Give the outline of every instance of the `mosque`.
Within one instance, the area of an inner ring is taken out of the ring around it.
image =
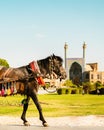
[[[65,43],[64,48],[64,53],[65,63],[65,67],[67,75],[67,79],[73,80],[71,81],[76,84],[81,84],[83,82],[89,82],[94,83],[98,81],[102,83],[103,85],[104,83],[104,72],[98,71],[98,63],[88,63],[86,64],[85,54],[86,48],[86,43],[84,42],[82,47],[83,49],[83,56],[80,58],[71,58],[70,56],[70,59],[67,55],[68,47],[67,43]]]

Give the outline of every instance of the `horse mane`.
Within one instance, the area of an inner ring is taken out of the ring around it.
[[[54,55],[56,59],[57,57],[58,61],[63,62],[63,60],[60,56],[56,56]]]
[[[37,62],[42,66],[44,67],[49,64],[49,57],[46,57],[48,58],[38,60]]]
[[[55,58],[61,62],[63,62],[63,59],[59,56],[57,56],[53,54],[54,55],[51,55],[44,59],[38,60],[41,61],[44,63],[45,61],[49,61],[50,58],[54,58],[53,59]]]
[[[49,67],[49,63],[51,59],[56,59],[62,63],[63,63],[63,59],[59,56],[57,56],[53,54],[54,55],[51,55],[45,58],[46,59],[41,59],[37,61],[39,65],[45,68],[47,67],[48,70]]]
[[[53,54],[54,55],[51,55],[43,59],[38,60],[37,62],[39,66],[40,70],[40,71],[43,75],[44,78],[48,76],[46,75],[49,75],[51,72],[51,61],[55,61],[53,60],[59,61],[59,63],[63,63],[63,59],[59,56],[57,56]]]
[[[48,57],[44,59],[37,60],[38,66],[39,64],[40,72],[45,76],[48,72],[49,74],[49,57]],[[46,72],[46,70],[47,70],[47,71]]]

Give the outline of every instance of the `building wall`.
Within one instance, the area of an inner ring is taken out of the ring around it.
[[[83,79],[82,80],[84,69],[84,59],[82,58],[67,58],[66,62],[67,60],[66,64],[67,62],[66,66],[67,78],[73,81],[73,83],[80,84],[81,83]]]
[[[78,63],[82,68],[82,74],[84,71],[84,66],[83,68],[84,63],[84,59],[82,58],[67,58],[66,62],[67,62],[66,70],[68,78],[67,76],[68,80],[70,76],[69,72],[71,67],[74,62]]]
[[[100,81],[103,85],[104,83],[104,72],[94,71],[87,71],[89,72],[85,72],[84,75],[84,81],[86,82],[90,82],[94,83],[98,81]]]
[[[87,68],[89,66],[90,69],[89,70],[85,70],[84,65],[84,59],[82,58],[67,58],[67,65],[66,70],[67,74],[67,78],[70,79],[70,77],[72,77],[73,76],[74,77],[76,75],[71,74],[73,75],[70,76],[70,70],[74,62],[75,63],[76,62],[77,63],[81,66],[82,70],[82,82],[90,82],[94,83],[98,81],[100,81],[103,85],[104,83],[104,72],[99,72],[98,69],[98,63],[92,63],[86,64]],[[78,70],[73,70],[76,71]]]

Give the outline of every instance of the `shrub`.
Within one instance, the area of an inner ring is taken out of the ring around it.
[[[61,88],[57,89],[57,92],[59,95],[64,94],[69,94],[69,89],[67,88]]]
[[[69,89],[67,88],[65,92],[65,94],[69,94]]]
[[[9,66],[8,62],[4,59],[1,59],[0,57],[0,65],[2,66],[9,67]]]
[[[57,92],[60,96],[62,93],[62,88],[59,88],[58,90],[57,88]]]

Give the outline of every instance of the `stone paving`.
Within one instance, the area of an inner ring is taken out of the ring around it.
[[[64,126],[68,127],[83,126],[103,126],[104,128],[104,116],[97,116],[91,115],[89,116],[79,116],[63,117],[46,117],[46,120],[49,126]],[[23,124],[22,120],[18,117],[2,116],[0,116],[0,125],[23,125]],[[31,125],[42,126],[42,124],[40,120],[39,121],[38,117],[32,117],[30,118],[31,117],[27,118],[29,122]]]

